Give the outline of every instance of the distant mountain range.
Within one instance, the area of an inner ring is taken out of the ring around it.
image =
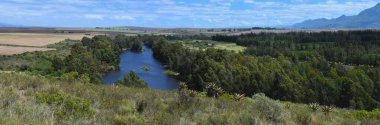
[[[15,27],[15,25],[6,24],[2,23],[0,23],[0,27]]]
[[[293,25],[292,28],[305,29],[348,29],[369,28],[380,28],[380,3],[375,6],[371,8],[365,10],[354,16],[344,16],[344,15],[338,18],[332,19],[327,19],[323,18],[321,19],[309,20]]]

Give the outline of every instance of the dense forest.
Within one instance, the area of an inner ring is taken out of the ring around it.
[[[342,31],[338,32],[300,33],[270,34],[272,33],[253,34],[237,36],[217,36],[213,37],[214,40],[235,42],[240,45],[251,46],[243,53],[237,53],[225,50],[209,49],[203,51],[191,50],[182,46],[180,43],[168,43],[162,40],[149,43],[154,52],[154,56],[162,62],[170,69],[180,73],[179,79],[186,81],[189,88],[200,91],[204,91],[209,84],[214,84],[219,87],[225,92],[232,94],[236,93],[250,96],[256,93],[264,93],[272,98],[297,102],[308,103],[316,102],[327,105],[331,105],[361,109],[372,109],[380,107],[380,68],[371,66],[372,65],[376,66],[378,59],[366,60],[365,56],[376,56],[378,32],[372,31]],[[357,56],[362,58],[361,62],[371,62],[361,66],[347,65],[339,62],[352,63],[350,59],[355,59]],[[352,51],[357,55],[350,55]],[[335,61],[333,57],[337,58]]]
[[[376,66],[380,65],[380,31],[372,30],[364,30],[362,31],[341,31],[331,32],[327,31],[319,32],[300,32],[278,33],[243,34],[239,36],[227,36],[219,35],[213,36],[212,40],[237,43],[239,45],[250,47],[247,52],[254,55],[261,56],[266,55],[273,56],[284,55],[289,57],[293,60],[305,60],[311,56],[323,56],[327,61],[340,62],[347,64],[366,65]]]

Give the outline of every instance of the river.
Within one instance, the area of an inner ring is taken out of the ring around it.
[[[102,80],[104,84],[111,85],[117,81],[118,80],[123,79],[124,75],[129,73],[133,69],[139,77],[143,80],[148,83],[148,87],[152,89],[169,90],[175,89],[178,88],[178,81],[177,81],[173,78],[169,77],[167,74],[163,73],[165,69],[161,63],[158,60],[154,59],[152,50],[149,47],[143,46],[144,51],[142,52],[137,52],[125,51],[121,54],[120,59],[120,70],[107,73],[103,75]],[[144,66],[148,66],[150,69],[149,71],[145,71],[141,68]]]

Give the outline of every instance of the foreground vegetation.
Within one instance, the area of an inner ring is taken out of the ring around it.
[[[378,110],[372,112],[364,111],[358,111],[335,108],[326,112],[322,106],[319,106],[315,109],[308,105],[277,101],[268,98],[262,94],[257,94],[251,97],[241,97],[226,94],[222,95],[218,98],[209,98],[206,93],[194,93],[189,90],[185,90],[185,94],[181,94],[182,89],[167,92],[156,90],[123,87],[121,86],[117,87],[98,85],[82,82],[80,80],[70,81],[53,78],[48,78],[41,76],[32,76],[27,73],[8,73],[0,72],[0,102],[1,106],[0,115],[0,122],[3,124],[114,124],[118,125],[125,124],[233,124],[341,124],[353,125],[358,123],[368,125],[375,125],[379,123],[380,114]]]

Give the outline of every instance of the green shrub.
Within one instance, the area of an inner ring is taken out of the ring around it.
[[[297,115],[296,119],[298,124],[301,125],[309,125],[311,121],[312,120],[310,115],[306,113],[302,114]]]
[[[148,87],[146,82],[140,79],[138,75],[133,71],[130,71],[130,73],[125,75],[123,80],[118,80],[116,83],[116,84],[134,88],[146,88]]]
[[[193,90],[189,90],[186,84],[186,83],[181,82],[178,89],[179,99],[180,103],[183,104],[189,104],[194,98],[195,96],[196,98],[197,92]]]
[[[207,94],[207,96],[217,98],[223,95],[223,90],[214,83],[211,83],[207,85],[205,89]]]
[[[246,111],[242,112],[242,113],[239,119],[240,120],[240,124],[249,125],[256,125],[260,124],[257,122],[259,122],[258,119],[253,116],[253,114]]]
[[[237,93],[233,95],[233,99],[236,101],[242,101],[244,99],[245,95],[246,94],[237,94]]]
[[[380,119],[380,109],[376,109],[374,110],[373,110],[369,112],[370,111],[361,110],[357,111],[354,113],[354,117],[358,119],[370,119],[368,118]]]
[[[143,125],[145,124],[144,121],[143,117],[136,115],[130,115],[124,116],[116,115],[113,120],[113,124],[116,125]]]
[[[197,95],[197,91],[191,90],[189,90],[187,91],[189,96],[191,97],[195,97]]]
[[[136,112],[137,112],[136,107],[136,103],[133,101],[129,101],[123,100],[119,108],[119,114],[125,115],[128,114],[132,114]]]
[[[65,95],[62,93],[51,94],[45,93],[39,93],[36,98],[38,103],[45,103],[50,105],[55,106],[55,115],[60,119],[72,118],[85,117],[90,117],[94,115],[95,111],[91,106],[90,102],[87,100]]]
[[[136,103],[136,106],[137,112],[142,113],[143,113],[143,112],[147,106],[147,102],[143,100],[139,101]]]
[[[68,73],[63,74],[63,78],[68,81],[75,81],[77,78],[78,80],[79,74],[78,72],[70,72]]]
[[[330,113],[331,111],[332,113],[333,107],[331,106],[323,106],[322,108],[322,112],[326,113],[324,114],[326,115]]]
[[[317,111],[320,107],[318,103],[311,103],[310,105],[309,103],[309,108],[313,111]]]
[[[284,110],[280,102],[278,101],[273,100],[265,96],[265,95],[261,93],[259,94],[255,94],[252,98],[254,101],[255,102],[254,105],[256,109],[260,109],[260,111],[259,113],[269,120],[273,121],[274,122],[278,122],[276,123],[283,121],[285,115],[283,114]]]

